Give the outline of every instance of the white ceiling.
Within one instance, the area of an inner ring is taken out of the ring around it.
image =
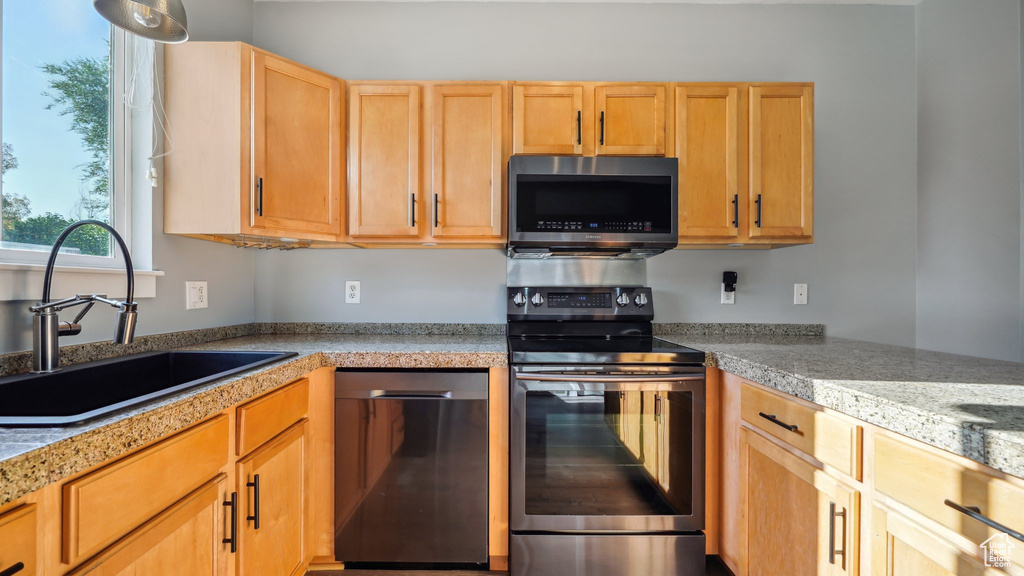
[[[396,2],[493,2],[593,2],[616,3],[665,3],[688,4],[807,4],[830,5],[916,5],[922,0],[255,0],[255,2]]]

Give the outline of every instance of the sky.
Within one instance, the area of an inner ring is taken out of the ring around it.
[[[39,67],[45,63],[58,63],[78,57],[102,58],[107,49],[110,25],[97,14],[89,0],[0,0],[2,11],[2,95],[0,129],[2,141],[11,145],[20,166],[4,175],[3,191],[28,197],[34,215],[52,211],[68,217],[83,188],[80,167],[90,159],[78,135],[70,131],[70,116],[60,116],[58,110],[44,110],[50,99],[42,94],[48,90],[48,77]]]

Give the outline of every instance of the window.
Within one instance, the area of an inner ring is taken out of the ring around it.
[[[0,262],[43,263],[56,237],[69,223],[91,217],[111,224],[125,237],[130,216],[127,188],[129,170],[128,121],[120,95],[124,93],[124,70],[128,70],[125,34],[98,15],[90,3],[77,0],[0,0],[2,27],[2,82],[0,86],[0,139],[2,143],[2,176],[0,180]],[[103,267],[120,267],[120,255],[107,232],[97,227],[81,227],[65,240],[61,264]]]

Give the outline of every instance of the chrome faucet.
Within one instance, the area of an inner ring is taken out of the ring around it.
[[[42,302],[28,308],[33,314],[33,374],[59,371],[59,336],[76,335],[81,332],[81,320],[96,302],[108,304],[118,309],[116,326],[113,341],[118,344],[130,344],[133,340],[137,317],[137,304],[133,301],[134,291],[134,273],[129,251],[120,235],[109,224],[96,220],[82,220],[67,227],[57,238],[51,250],[44,274]],[[105,294],[80,294],[54,302],[50,301],[51,281],[56,258],[60,248],[71,232],[84,225],[94,225],[106,229],[117,243],[124,258],[127,276],[126,300],[122,302],[107,299]],[[82,304],[87,305],[72,322],[59,322],[57,313],[64,309]]]

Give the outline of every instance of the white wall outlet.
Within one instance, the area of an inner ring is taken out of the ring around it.
[[[186,281],[186,309],[208,308],[208,287],[206,281]]]
[[[360,303],[360,281],[345,281],[345,304],[356,304]]]
[[[735,291],[726,291],[724,282],[721,286],[721,304],[735,304]]]
[[[794,285],[794,305],[807,305],[808,299],[808,285],[806,284],[798,283]]]

